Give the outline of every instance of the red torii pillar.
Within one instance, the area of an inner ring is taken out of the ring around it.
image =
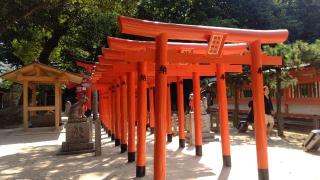
[[[184,122],[185,124],[184,117],[184,102],[183,85],[183,79],[180,77],[178,77],[177,86],[177,103],[178,113],[179,131],[179,147],[184,148],[185,146],[185,133]]]
[[[128,162],[134,162],[135,160],[135,117],[136,117],[135,112],[136,112],[135,107],[136,107],[135,104],[135,73],[131,72],[129,72],[127,73],[128,77],[128,85],[127,89],[128,93]]]
[[[146,151],[146,132],[147,110],[147,97],[146,99],[147,91],[147,82],[146,80],[147,66],[146,62],[142,62],[138,63],[138,110],[137,131],[137,152],[136,173],[136,177],[141,177],[145,176],[145,164],[146,159],[145,155]]]
[[[154,119],[155,118],[154,115],[155,115],[154,110],[154,91],[153,87],[151,87],[148,89],[149,95],[149,119],[150,131],[152,135],[154,132],[154,122],[155,124]]]
[[[112,131],[112,122],[111,107],[111,102],[112,94],[111,87],[109,87],[108,92],[108,101],[106,102],[107,106],[108,114],[108,119],[107,123],[108,129],[107,135],[108,133],[108,137],[111,137]]]
[[[111,107],[110,105],[111,109],[110,107],[111,111],[111,141],[114,141],[115,139],[115,133],[116,129],[115,125],[116,121],[116,110],[115,105],[116,107],[115,103],[116,105],[115,101],[116,101],[115,95],[116,97],[115,92],[115,88],[113,84],[111,91]]]
[[[167,119],[166,117],[167,121],[167,142],[172,142],[172,121],[171,116],[172,112],[171,111],[171,95],[170,82],[168,82],[167,87]]]
[[[202,156],[202,123],[201,118],[200,99],[200,77],[198,72],[194,72],[193,75],[193,86],[194,100],[193,98],[194,104],[194,117],[195,135],[195,139],[196,155],[198,156]]]
[[[121,90],[121,153],[123,153],[127,151],[127,82],[126,77],[127,76],[123,75],[120,80],[121,80],[120,88]]]
[[[268,170],[268,164],[267,141],[266,133],[265,118],[264,99],[263,84],[262,63],[261,50],[261,41],[255,41],[250,44],[250,50],[252,57],[251,73],[252,77],[252,84],[254,113],[255,125],[256,146],[257,154],[258,169],[259,179],[269,179]]]
[[[166,149],[165,150],[166,142],[165,136],[166,132],[166,124],[161,119],[165,119],[166,111],[166,101],[167,93],[166,95],[167,75],[167,70],[166,66],[168,65],[167,46],[168,38],[166,34],[161,34],[156,37],[156,61],[155,65],[156,69],[155,77],[156,83],[156,87],[155,91],[156,95],[155,104],[156,111],[155,118],[156,116],[155,129],[155,135],[154,154],[155,152],[154,161],[154,179],[165,179]]]
[[[225,69],[223,64],[217,64],[217,75],[216,73],[218,95],[217,96],[219,109],[220,129],[222,150],[223,158],[223,165],[229,167],[231,167],[231,159],[230,148],[229,131],[228,110],[224,107],[228,107],[226,89],[226,85],[225,78],[226,80],[225,73]]]
[[[115,84],[116,82],[115,89],[116,89],[115,96],[116,96],[115,99],[116,118],[115,121],[115,146],[119,146],[120,145],[121,133],[120,123],[121,119],[121,111],[120,94],[120,84],[119,79],[116,79]]]

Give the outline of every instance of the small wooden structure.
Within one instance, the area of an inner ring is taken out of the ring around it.
[[[60,70],[51,66],[50,66],[36,62],[25,66],[21,68],[7,73],[2,75],[1,78],[13,81],[18,83],[23,84],[23,126],[26,131],[28,127],[29,112],[33,113],[36,111],[55,111],[55,129],[59,129],[59,124],[61,117],[61,85],[67,84],[71,82],[79,84],[82,82],[82,78],[80,75]],[[54,106],[36,106],[36,88],[35,84],[39,84],[54,85],[55,99]],[[28,104],[28,88],[32,89],[31,105]]]

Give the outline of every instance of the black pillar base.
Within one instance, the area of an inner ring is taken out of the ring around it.
[[[135,160],[135,152],[128,152],[128,163],[134,162]]]
[[[179,146],[180,148],[184,148],[185,146],[185,139],[179,139]]]
[[[136,166],[136,177],[144,177],[145,175],[145,166]]]
[[[121,144],[121,153],[123,153],[127,151],[127,144]]]
[[[172,142],[172,134],[167,134],[167,142]]]
[[[155,129],[153,128],[155,127],[150,127],[150,133],[153,134],[154,134]]]
[[[108,137],[111,137],[111,133],[112,134],[110,129],[109,131],[108,129]]]
[[[115,139],[115,146],[119,146],[120,144],[120,139]]]
[[[202,156],[202,145],[197,145],[195,146],[196,148],[196,156]]]
[[[113,134],[111,134],[111,141],[114,141],[115,139],[115,135]]]
[[[258,174],[259,180],[269,180],[269,176],[268,169],[258,169]]]
[[[231,167],[231,156],[223,156],[223,165],[226,167]]]

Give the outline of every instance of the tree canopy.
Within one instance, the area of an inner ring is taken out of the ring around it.
[[[106,45],[105,36],[123,36],[118,34],[117,16],[122,15],[131,16],[144,19],[161,21],[165,22],[219,26],[259,29],[269,29],[286,28],[290,31],[289,44],[299,40],[306,42],[305,46],[310,46],[309,51],[315,50],[319,47],[320,23],[317,17],[320,12],[320,2],[316,0],[226,0],[222,1],[218,0],[129,0],[123,1],[99,0],[0,0],[2,6],[0,10],[0,53],[0,62],[16,66],[31,63],[34,59],[46,64],[51,64],[63,69],[75,71],[74,60],[79,59],[94,61],[100,52],[100,48]],[[308,56],[308,61],[316,64],[320,54],[314,53],[311,58],[306,51],[302,56]],[[295,48],[292,44],[287,48]]]

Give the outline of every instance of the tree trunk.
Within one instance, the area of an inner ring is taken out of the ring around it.
[[[284,124],[281,111],[281,97],[282,93],[281,84],[281,68],[279,67],[277,68],[276,69],[276,103],[277,109],[276,116],[278,123],[277,127],[278,135],[278,136],[283,137],[284,135],[283,130],[284,128]]]
[[[55,29],[54,30],[51,38],[47,40],[39,57],[39,62],[46,64],[50,64],[49,59],[51,53],[58,45],[59,41],[62,37],[63,36],[67,33],[68,29],[68,28],[64,26],[60,26]]]
[[[233,121],[233,127],[237,127],[239,120],[238,121],[239,107],[239,103],[238,90],[239,92],[238,88],[238,84],[236,83],[234,83],[234,106]]]

